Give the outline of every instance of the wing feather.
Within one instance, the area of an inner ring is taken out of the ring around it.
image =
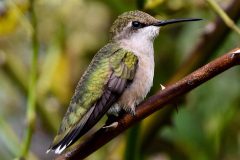
[[[126,87],[130,84],[133,79],[137,65],[138,60],[136,56],[132,53],[122,49],[117,49],[108,57],[108,66],[110,71],[107,82],[108,83],[102,84],[103,89],[100,97],[96,99],[94,103],[92,103],[88,110],[86,110],[82,117],[80,117],[78,121],[73,124],[72,123],[68,129],[63,127],[64,133],[60,130],[56,139],[53,144],[50,148],[51,150],[55,150],[55,153],[61,153],[64,149],[72,144],[80,137],[90,130],[102,117],[108,110],[117,100],[121,95]],[[80,92],[78,91],[73,98],[73,101],[77,104],[74,109],[72,108],[67,111],[72,112],[80,107],[84,111],[83,106],[79,105],[80,103],[84,104],[86,102],[79,102],[78,97],[76,97],[76,94],[81,97],[84,92]],[[63,119],[68,119],[71,113],[67,113]],[[94,82],[91,87],[92,88],[96,87],[98,82]]]

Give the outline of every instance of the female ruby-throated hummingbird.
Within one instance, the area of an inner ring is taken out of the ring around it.
[[[190,21],[197,21],[202,19],[194,19],[196,18],[186,19],[158,20],[148,14],[141,11],[130,11],[124,13],[117,18],[110,29],[110,42],[100,49],[81,78],[77,86],[67,111],[63,119],[59,130],[48,151],[54,150],[56,154],[60,154],[65,149],[72,144],[88,131],[106,114],[117,116],[120,111],[123,110],[133,115],[135,114],[135,107],[142,101],[149,91],[153,83],[154,69],[154,54],[153,43],[154,39],[158,34],[161,26],[163,26],[174,23]]]

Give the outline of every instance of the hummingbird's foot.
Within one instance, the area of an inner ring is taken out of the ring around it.
[[[116,117],[118,117],[120,112],[121,112],[121,108],[116,102],[112,107],[111,106],[107,112],[107,115],[112,115]]]
[[[135,116],[136,115],[135,106],[133,107],[127,107],[123,109],[128,113],[129,113],[133,116]]]
[[[134,116],[136,115],[135,107],[133,108],[131,108],[130,113],[133,117]]]
[[[104,126],[101,128],[107,129],[112,128],[116,128],[118,126],[118,122],[113,122],[112,124],[105,126]]]

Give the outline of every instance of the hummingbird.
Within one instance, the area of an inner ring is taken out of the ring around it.
[[[55,154],[60,154],[90,130],[105,114],[109,115],[118,116],[121,111],[134,115],[136,106],[143,100],[149,91],[153,83],[154,71],[154,52],[153,43],[155,38],[159,33],[160,27],[170,24],[182,22],[197,21],[202,19],[194,18],[175,19],[165,20],[159,20],[144,12],[137,10],[126,12],[117,17],[110,29],[110,39],[108,43],[96,53],[94,57],[78,83],[66,113],[65,114],[57,134],[47,152],[51,151],[55,151]]]

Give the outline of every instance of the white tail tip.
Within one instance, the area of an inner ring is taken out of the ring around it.
[[[64,145],[62,148],[61,144],[55,151],[55,154],[61,154],[63,150],[64,151],[66,149],[67,145]]]

